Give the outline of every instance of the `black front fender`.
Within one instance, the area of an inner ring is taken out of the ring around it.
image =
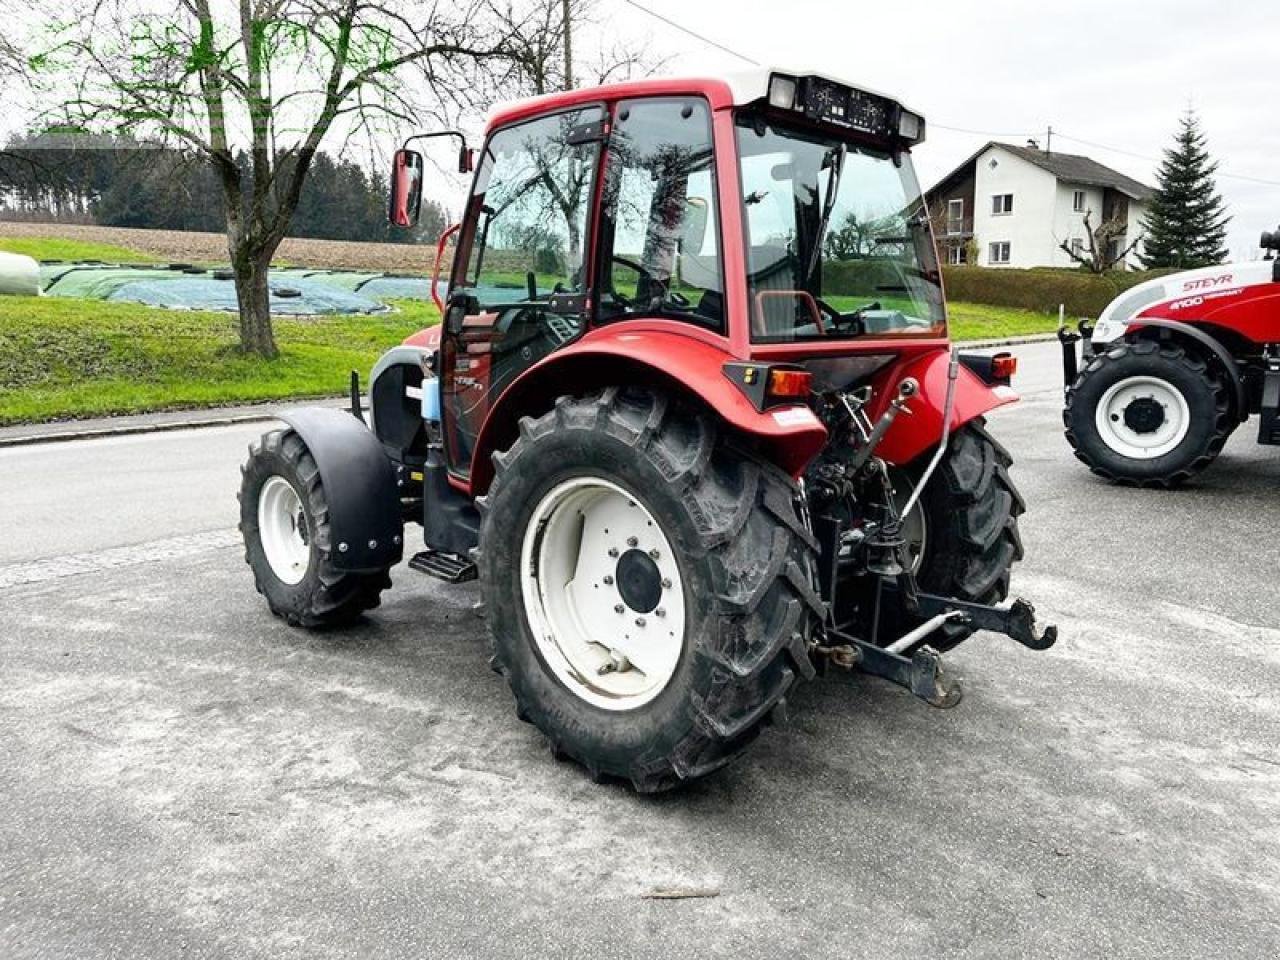
[[[333,546],[329,563],[336,569],[355,572],[384,569],[400,561],[403,555],[403,531],[396,471],[376,437],[350,413],[336,409],[307,408],[277,415],[280,419],[296,431],[305,443],[316,463],[329,507]]]
[[[1161,318],[1137,318],[1130,321],[1126,337],[1131,338],[1148,330],[1167,331],[1187,337],[1203,346],[1218,362],[1229,378],[1233,402],[1233,413],[1241,422],[1248,418],[1248,406],[1243,378],[1231,351],[1203,329],[1189,323]]]

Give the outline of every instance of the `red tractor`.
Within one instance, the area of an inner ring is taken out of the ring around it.
[[[665,789],[723,766],[755,737],[797,683],[830,666],[861,669],[892,680],[938,707],[956,703],[960,689],[943,672],[939,655],[979,629],[1000,631],[1034,650],[1051,646],[1057,630],[1037,628],[1030,603],[1005,604],[1012,564],[1023,555],[1016,520],[1025,507],[1009,478],[1010,455],[983,428],[984,413],[1014,400],[1011,356],[955,355],[948,341],[940,268],[909,150],[924,138],[924,119],[889,98],[822,77],[764,71],[731,79],[653,80],[561,93],[502,107],[492,115],[478,163],[462,143],[461,169],[475,169],[439,326],[410,337],[373,367],[365,425],[354,373],[351,409],[296,412],[252,447],[239,500],[248,562],[273,612],[296,626],[345,624],[376,604],[402,554],[405,521],[421,523],[426,544],[408,566],[451,583],[479,578],[496,669],[511,684],[517,715],[545,733],[555,754],[645,791]],[[405,148],[394,157],[391,220],[413,224],[421,190],[423,158]]]
[[[1280,260],[1273,258],[1280,245],[1280,230],[1262,234],[1261,245],[1272,259],[1197,269],[1156,278],[1131,288],[1106,307],[1095,324],[1081,323],[1078,332],[1059,330],[1064,352],[1066,436],[1078,457],[1096,474],[1124,484],[1168,488],[1184,482],[1212,462],[1234,430],[1252,414],[1258,415],[1258,443],[1280,445]]]

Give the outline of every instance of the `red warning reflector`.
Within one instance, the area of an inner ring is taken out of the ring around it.
[[[1010,380],[1017,370],[1017,358],[1009,353],[1005,352],[994,355],[991,360],[991,370],[994,378],[1004,380]]]
[[[773,398],[807,398],[811,391],[812,377],[810,372],[804,370],[774,369],[770,370],[767,394]]]

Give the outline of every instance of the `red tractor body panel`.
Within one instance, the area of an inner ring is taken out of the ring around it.
[[[921,385],[918,394],[909,401],[906,414],[897,418],[877,449],[877,455],[890,464],[904,465],[936,446],[942,433],[950,354],[948,349],[940,347],[926,352],[904,356],[881,370],[871,379],[874,395],[868,413],[873,421],[881,415],[894,395],[896,386],[906,377],[914,378]],[[1018,401],[1019,395],[1009,386],[990,386],[961,364],[956,382],[951,422],[952,431],[994,409]]]
[[[826,441],[827,431],[807,405],[796,403],[758,411],[739,388],[725,376],[724,364],[737,359],[722,346],[724,338],[677,322],[656,319],[631,321],[595,328],[574,343],[556,351],[525,371],[492,405],[476,443],[470,471],[470,493],[482,495],[492,478],[491,455],[512,440],[520,417],[541,408],[565,390],[565,383],[582,390],[612,384],[661,383],[700,401],[722,418],[728,426],[758,440],[780,467],[797,477]]]
[[[1211,325],[1229,330],[1257,344],[1280,341],[1280,283],[1271,282],[1247,286],[1237,286],[1189,294],[1185,297],[1158,303],[1140,312],[1134,321],[1155,318],[1172,320],[1199,325]]]

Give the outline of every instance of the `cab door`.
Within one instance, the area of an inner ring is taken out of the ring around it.
[[[592,106],[548,115],[495,131],[486,143],[472,191],[454,269],[441,344],[442,421],[451,474],[468,477],[475,443],[493,401],[527,368],[578,337],[585,328],[591,271],[587,267],[592,226],[591,210],[599,168],[605,116],[602,106]]]

